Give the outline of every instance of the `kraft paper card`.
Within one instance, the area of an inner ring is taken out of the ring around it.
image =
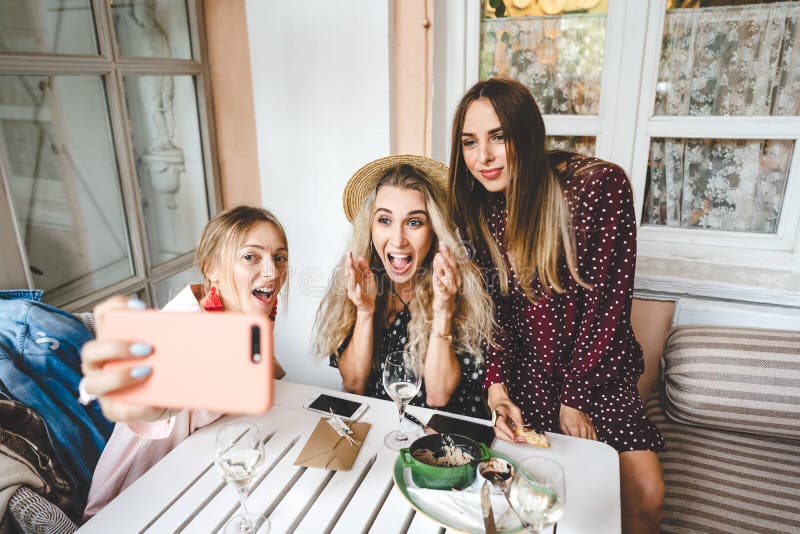
[[[349,470],[352,466],[357,456],[363,442],[372,424],[362,422],[352,422],[347,424],[354,432],[349,436],[356,444],[351,443],[347,438],[338,434],[325,418],[321,418],[296,460],[294,465],[340,471]]]

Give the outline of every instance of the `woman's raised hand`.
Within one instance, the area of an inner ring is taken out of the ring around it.
[[[143,365],[135,366],[128,370],[104,370],[103,366],[108,362],[116,360],[140,358],[149,355],[153,350],[149,345],[127,340],[91,340],[84,345],[81,352],[83,374],[82,387],[89,395],[96,396],[104,415],[109,419],[115,421],[152,421],[160,418],[168,413],[165,408],[149,407],[123,403],[110,399],[106,394],[141,382],[148,378],[152,370],[149,366]],[[95,307],[93,311],[98,331],[102,331],[103,316],[111,310],[128,308],[143,309],[145,305],[138,301],[131,301],[123,296],[113,296]]]
[[[438,312],[452,313],[454,310],[457,296],[461,283],[461,279],[458,267],[452,252],[444,243],[439,242],[439,251],[435,256],[433,262],[433,269],[432,282],[434,294],[432,306],[434,314]]]
[[[359,257],[356,263],[354,262],[352,253],[348,252],[345,261],[345,271],[348,284],[347,288],[349,297],[356,307],[357,313],[370,315],[374,314],[377,289],[375,276],[372,272],[367,261],[364,257]]]

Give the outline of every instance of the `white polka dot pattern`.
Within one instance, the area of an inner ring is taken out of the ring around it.
[[[559,278],[567,292],[547,295],[542,285],[533,283],[539,303],[532,305],[520,290],[517,275],[510,268],[509,295],[501,295],[496,273],[486,277],[496,307],[495,314],[500,330],[495,333],[496,346],[487,351],[487,374],[485,386],[500,382],[505,383],[522,412],[526,423],[541,429],[558,432],[560,403],[585,411],[591,417],[601,440],[620,450],[658,449],[664,443],[656,428],[645,418],[636,383],[643,370],[642,351],[631,330],[630,315],[636,253],[636,224],[630,186],[624,172],[615,165],[574,155],[568,162],[562,183],[573,219],[579,271],[584,280],[594,286],[591,290],[584,289],[571,278],[564,257],[559,264]],[[507,217],[504,196],[495,194],[488,226],[499,243],[503,242]],[[486,272],[491,272],[491,258],[484,247],[479,247],[476,259]]]
[[[482,389],[485,371],[484,366],[469,355],[458,354],[461,370],[461,380],[446,406],[435,408],[443,411],[487,419],[489,415]],[[365,387],[364,395],[387,400],[392,400],[384,389],[382,375],[383,362],[387,355],[393,352],[406,349],[407,330],[412,316],[406,307],[398,315],[392,326],[380,334],[374,347],[373,366]],[[424,380],[418,393],[410,402],[411,405],[431,408],[426,402],[427,395]],[[338,367],[338,357],[350,341],[349,336],[338,350],[338,354],[331,355],[329,362],[331,367]]]

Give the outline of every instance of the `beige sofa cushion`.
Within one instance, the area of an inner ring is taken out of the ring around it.
[[[643,350],[645,369],[637,384],[638,389],[643,402],[648,398],[655,385],[659,380],[659,370],[666,339],[672,327],[673,318],[676,305],[674,301],[653,300],[638,298],[633,298],[631,312],[631,325],[636,338]]]
[[[662,518],[661,532],[666,534],[709,533],[741,534],[764,533],[800,533],[800,440],[746,434],[678,424],[666,417],[661,406],[659,392],[654,392],[647,404],[647,416],[659,429],[665,438],[666,448],[659,453],[666,489]]]
[[[664,385],[664,407],[667,414],[675,422],[715,429],[729,430],[767,436],[800,439],[800,332],[709,326],[685,326],[674,329],[667,338],[663,361]]]

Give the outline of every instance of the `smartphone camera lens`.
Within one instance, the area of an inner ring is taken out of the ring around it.
[[[260,343],[260,329],[258,325],[253,325],[251,328],[251,358],[254,363],[259,363],[262,359]]]

